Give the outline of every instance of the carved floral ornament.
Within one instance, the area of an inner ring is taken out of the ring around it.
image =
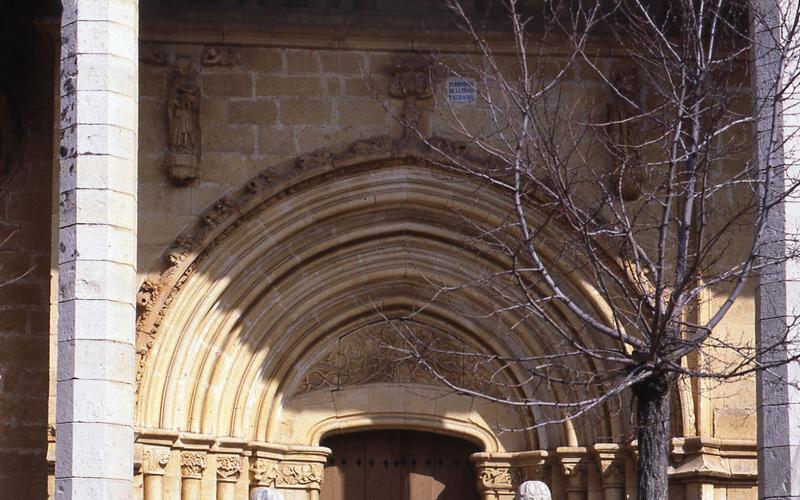
[[[222,198],[179,236],[164,255],[164,267],[160,274],[153,274],[144,280],[137,294],[137,396],[145,366],[146,357],[153,346],[162,320],[170,304],[206,253],[221,243],[237,225],[258,212],[258,208],[272,198],[287,195],[292,185],[313,180],[323,181],[335,175],[337,171],[367,165],[378,165],[413,163],[435,165],[445,160],[441,155],[430,149],[394,140],[387,136],[380,136],[357,141],[344,148],[323,149],[265,170],[249,181],[237,192]],[[435,137],[432,141],[437,150],[468,157],[464,144]],[[476,156],[473,161],[485,161]]]
[[[182,477],[189,479],[202,479],[203,474],[207,466],[207,455],[205,452],[187,451],[183,451],[181,454],[181,467]]]
[[[242,457],[238,455],[216,455],[216,472],[218,480],[233,482],[237,481],[240,475],[242,466]]]

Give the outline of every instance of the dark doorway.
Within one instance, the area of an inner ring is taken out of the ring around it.
[[[449,436],[413,431],[390,431],[370,431],[332,436],[323,440],[322,445],[331,448],[333,452],[325,469],[320,500],[478,500],[473,464],[468,460],[471,454],[480,451],[479,447],[470,442]]]

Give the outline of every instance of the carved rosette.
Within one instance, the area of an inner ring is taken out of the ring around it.
[[[181,474],[184,479],[202,479],[203,474],[207,466],[207,457],[205,452],[187,451],[181,452]]]
[[[216,472],[217,480],[225,482],[237,482],[240,476],[242,465],[242,458],[238,455],[216,455],[216,461],[217,465]]]
[[[143,449],[142,454],[142,473],[146,475],[160,475],[162,476],[166,474],[166,468],[170,459],[170,454],[168,450],[156,448],[150,448],[148,447]]]
[[[485,467],[480,470],[478,474],[479,487],[483,490],[505,490],[512,491],[523,481],[523,475],[521,469],[514,467]]]

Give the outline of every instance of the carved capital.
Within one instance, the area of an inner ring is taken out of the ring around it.
[[[483,490],[503,490],[512,491],[522,482],[523,478],[521,469],[514,467],[496,466],[498,467],[484,467],[479,470],[478,475],[479,487]]]
[[[220,454],[216,456],[216,473],[218,481],[229,482],[237,482],[240,476],[242,465],[242,458],[238,455],[224,455]]]
[[[611,449],[612,445],[596,445],[595,450],[597,458],[597,463],[600,471],[603,484],[604,487],[622,487],[625,483],[625,455],[621,450]]]
[[[250,465],[251,484],[258,486],[275,486],[277,475],[277,465],[275,462],[260,458],[253,461]]]
[[[585,491],[588,483],[588,474],[587,465],[585,462],[576,460],[563,460],[561,466],[566,482],[566,491]]]
[[[207,467],[207,456],[205,452],[189,451],[183,451],[181,454],[181,469],[182,477],[186,479],[201,479],[205,470]]]
[[[166,475],[166,468],[170,459],[170,454],[169,449],[158,447],[145,447],[142,451],[142,472],[146,475]]]

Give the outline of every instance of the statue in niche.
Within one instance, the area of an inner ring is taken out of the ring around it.
[[[552,496],[548,486],[543,482],[530,480],[522,482],[517,490],[515,500],[552,500]]]
[[[188,185],[197,178],[200,146],[199,106],[200,90],[196,77],[192,74],[191,63],[188,57],[183,56],[178,58],[176,66],[176,73],[171,88],[166,108],[168,136],[168,151],[166,161],[166,165],[170,178],[179,185]]]
[[[637,109],[639,82],[635,70],[620,70],[612,77],[609,91],[611,95],[608,108],[606,132],[611,160],[610,171],[610,188],[617,197],[624,201],[636,201],[641,195],[644,178],[643,165],[640,151],[641,139],[636,132],[637,123],[635,116],[641,112]]]

